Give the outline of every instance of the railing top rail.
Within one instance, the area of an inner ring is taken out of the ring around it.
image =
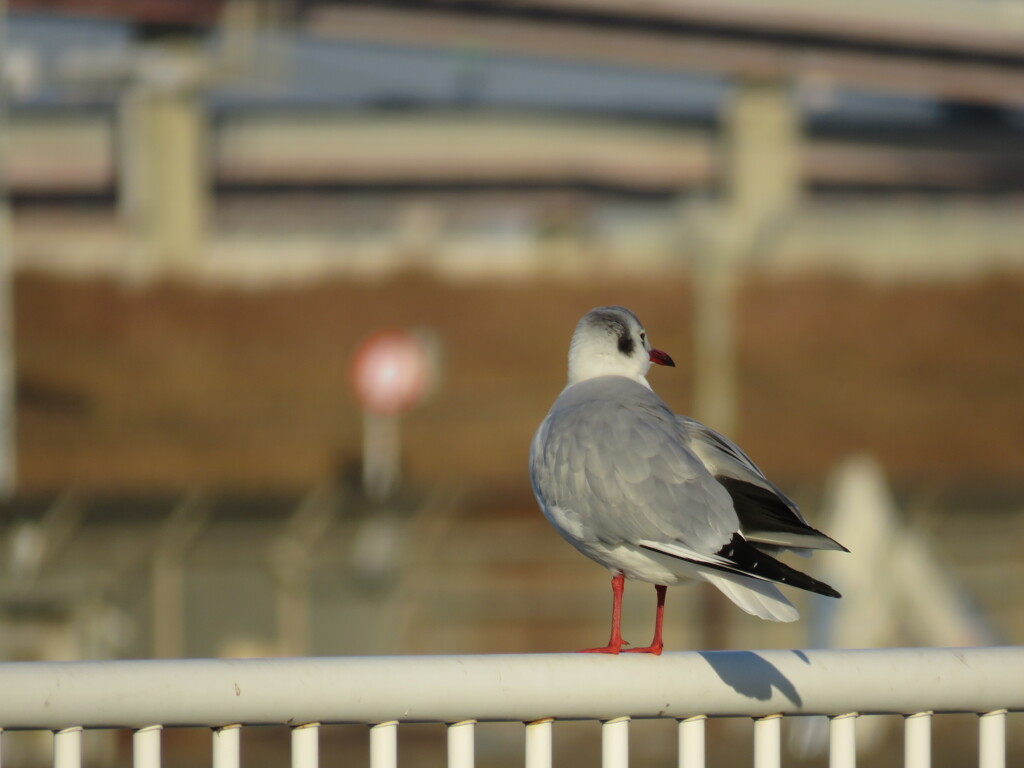
[[[992,647],[956,649],[784,650],[668,653],[662,656],[566,654],[359,657],[223,660],[166,660],[0,663],[0,728],[21,728],[199,726],[403,721],[454,722],[465,720],[607,719],[617,717],[761,716],[774,713],[803,714],[950,712],[1024,711],[1024,647]]]

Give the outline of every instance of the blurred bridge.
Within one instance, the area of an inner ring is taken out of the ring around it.
[[[330,263],[382,269],[416,254],[458,270],[481,259],[527,272],[546,262],[582,263],[589,236],[581,198],[613,265],[627,252],[651,266],[675,263],[695,250],[786,251],[792,265],[808,264],[825,252],[848,263],[879,258],[922,264],[970,264],[980,254],[1013,264],[1024,236],[1014,205],[978,207],[961,198],[907,218],[899,208],[847,201],[835,208],[818,194],[835,190],[1002,195],[1020,192],[1024,169],[1019,110],[1024,89],[1024,22],[1013,4],[968,2],[812,3],[805,0],[617,4],[603,0],[534,0],[530,2],[358,2],[243,0],[227,3],[12,0],[13,13],[54,12],[117,19],[136,32],[118,46],[64,51],[51,70],[64,79],[45,92],[15,102],[11,118],[10,190],[27,209],[14,221],[22,252],[41,265],[132,264],[143,271],[218,269],[227,276],[238,260],[316,270]],[[115,220],[93,214],[79,221],[75,239],[29,214],[65,199],[106,201],[117,199]],[[717,195],[730,223],[690,221],[686,230],[693,241],[679,241],[674,200]],[[374,193],[390,195],[392,210],[347,212],[336,201]],[[569,233],[547,247],[536,232],[565,229],[558,217],[567,215]],[[737,232],[732,244],[700,244],[708,231]],[[252,256],[271,244],[292,251],[291,259]],[[607,202],[622,197],[641,202],[642,215]],[[511,192],[493,205],[469,191]],[[425,207],[408,199],[426,191],[438,202]],[[304,234],[269,239],[260,227]]]
[[[767,3],[750,0],[684,0],[622,3],[615,0],[531,0],[527,2],[415,2],[361,3],[315,0],[306,4],[307,24],[317,32],[343,39],[413,45],[467,46],[492,54],[527,55],[666,69],[684,68],[732,77],[801,81],[927,96],[945,101],[1020,106],[1024,83],[1024,14],[1010,3],[902,1],[849,4],[836,0],[783,0]]]
[[[802,80],[927,96],[947,101],[1020,106],[1024,83],[1024,14],[1012,3],[980,3],[975,0],[936,2],[929,0],[870,0],[854,5],[836,0],[779,0],[770,4],[754,0],[683,0],[623,3],[616,0],[488,0],[470,3],[447,0],[372,2],[345,0],[250,0],[178,0],[9,0],[10,10],[74,14],[124,19],[139,26],[195,29],[216,25],[233,6],[274,7],[314,33],[344,39],[403,45],[456,47],[465,45],[490,54],[525,55],[667,69],[683,68],[730,76]]]

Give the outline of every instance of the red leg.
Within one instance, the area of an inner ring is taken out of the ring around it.
[[[654,635],[650,646],[642,648],[633,648],[625,649],[626,652],[645,653],[650,653],[656,655],[661,655],[663,648],[662,631],[665,599],[667,588],[665,585],[655,585],[657,596],[657,602],[655,628]]]
[[[584,649],[578,652],[587,653],[600,653],[619,654],[624,643],[621,634],[621,609],[625,578],[621,572],[616,572],[612,579],[611,583],[613,594],[613,603],[611,635],[607,647]]]

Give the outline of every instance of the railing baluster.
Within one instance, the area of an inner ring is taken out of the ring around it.
[[[474,735],[476,720],[466,720],[449,724],[447,732],[448,738],[448,768],[473,768],[475,757],[475,748]]]
[[[213,768],[240,768],[240,725],[230,725],[213,729]]]
[[[160,768],[161,762],[161,736],[162,726],[155,725],[133,731],[133,768]]]
[[[293,727],[291,733],[291,768],[318,768],[319,752],[319,723],[314,722]]]
[[[1005,768],[1006,762],[1006,720],[1007,710],[1001,709],[981,714],[979,718],[979,768]]]
[[[629,726],[630,718],[626,716],[604,721],[602,725],[602,768],[628,768]]]
[[[754,762],[755,768],[780,768],[781,762],[781,732],[782,714],[775,714],[756,719],[754,723]]]
[[[552,718],[546,718],[526,724],[525,751],[525,768],[552,768]]]
[[[858,713],[848,713],[831,717],[829,731],[829,768],[856,768],[856,722]]]
[[[372,725],[370,729],[370,768],[397,768],[397,741],[398,721],[393,720]]]
[[[705,725],[708,718],[704,715],[699,715],[678,721],[678,768],[705,768]]]
[[[931,726],[932,712],[926,711],[905,716],[904,729],[904,768],[931,768]]]
[[[75,726],[55,732],[53,738],[53,768],[80,768],[82,751],[82,727]]]

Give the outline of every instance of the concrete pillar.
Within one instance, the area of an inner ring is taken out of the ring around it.
[[[725,167],[725,186],[729,206],[738,226],[753,239],[758,239],[767,225],[792,211],[799,199],[801,183],[800,154],[801,132],[799,114],[789,83],[772,80],[748,80],[737,83],[727,111],[724,129]]]
[[[119,154],[119,203],[121,212],[137,235],[140,247],[140,271],[160,273],[187,273],[194,270],[200,257],[208,209],[207,158],[207,125],[200,94],[192,75],[201,71],[200,49],[192,41],[152,43],[153,57],[140,74],[140,82],[125,91],[120,107]]]

